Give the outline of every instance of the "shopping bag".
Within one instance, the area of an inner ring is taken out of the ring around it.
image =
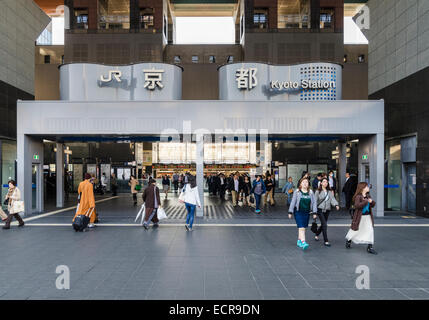
[[[145,204],[143,203],[140,210],[139,211],[135,219],[135,221],[136,223],[139,218],[141,214],[142,217],[142,221],[143,223],[145,208]]]
[[[186,185],[182,190],[179,196],[178,201],[182,203],[186,202],[184,201],[185,199]]]
[[[162,208],[158,208],[157,213],[157,218],[160,220],[166,219],[168,218],[166,214],[164,209]]]
[[[12,207],[12,211],[15,213],[18,213],[26,211],[25,210],[24,201],[20,201],[21,200],[17,201],[13,201]]]

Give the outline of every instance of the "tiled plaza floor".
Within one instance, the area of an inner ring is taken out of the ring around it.
[[[147,230],[132,224],[136,212],[128,198],[119,198],[99,204],[100,213],[106,224],[126,221],[131,226],[101,226],[83,233],[75,233],[69,225],[73,210],[31,221],[23,228],[14,227],[10,230],[0,230],[0,238],[3,245],[0,263],[0,299],[319,299],[429,299],[429,219],[412,219],[415,225],[381,226],[375,229],[377,256],[369,255],[363,246],[354,246],[350,251],[344,248],[344,236],[349,228],[335,223],[350,221],[343,217],[334,218],[329,233],[332,248],[327,248],[309,238],[310,248],[306,253],[296,248],[296,229],[290,221],[291,226],[271,226],[273,219],[257,217],[258,226],[232,226],[234,222],[244,219],[228,219],[232,223],[224,225],[211,225],[204,219],[198,219],[199,226],[192,232],[186,232],[182,225],[163,223],[159,228]],[[55,284],[57,276],[55,272],[58,265],[68,265],[71,275],[71,290],[57,290]],[[370,271],[370,290],[356,290],[356,266],[367,265]],[[376,224],[385,223],[385,219],[377,219]],[[389,220],[401,221],[400,216]],[[250,214],[246,221],[254,221]],[[52,222],[60,225],[43,225]]]

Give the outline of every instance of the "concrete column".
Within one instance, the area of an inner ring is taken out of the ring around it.
[[[339,146],[339,158],[338,169],[337,173],[338,173],[337,179],[338,189],[340,201],[340,204],[343,208],[345,205],[345,197],[342,191],[346,178],[345,178],[347,163],[347,145],[344,143],[340,143]]]
[[[25,205],[25,212],[23,216],[30,214],[33,212],[41,212],[44,210],[43,183],[43,153],[44,151],[42,139],[34,138],[18,132],[17,137],[17,183],[21,193],[21,197]],[[36,165],[38,172],[38,178],[36,182],[38,186],[35,201],[36,201],[34,211],[32,204],[33,200],[32,195],[33,190],[32,185],[32,165]]]
[[[56,146],[56,201],[56,206],[60,208],[64,207],[64,144],[60,143],[57,143]]]
[[[372,186],[370,193],[372,197],[376,202],[374,213],[377,217],[384,217],[384,134],[377,134],[366,138],[359,139],[359,182],[365,181],[365,174],[364,170],[365,166],[369,166],[370,174],[370,183]]]
[[[375,139],[376,141],[375,149],[375,153],[377,172],[376,180],[377,190],[376,198],[377,200],[376,215],[381,217],[384,216],[384,177],[385,171],[384,173],[385,168],[384,163],[384,149],[385,143],[384,138],[384,134],[377,134]]]
[[[204,213],[204,136],[202,135],[196,135],[196,177],[200,200],[201,202],[201,208],[196,207],[196,213],[197,217],[203,217]]]

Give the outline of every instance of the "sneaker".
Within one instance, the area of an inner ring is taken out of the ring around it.
[[[316,240],[314,241],[319,241],[319,237],[317,236],[316,235],[314,239]]]
[[[147,225],[148,224],[143,224],[143,228],[146,230],[148,230],[149,229]]]
[[[189,227],[186,223],[185,225],[185,229],[188,231],[189,231]]]
[[[377,255],[377,253],[373,248],[372,246],[368,246],[367,251],[368,253],[372,254]]]
[[[88,228],[94,228],[95,226],[95,224],[90,224],[89,223]]]
[[[193,230],[194,229],[190,227],[189,226],[188,231],[192,232]]]
[[[345,247],[348,249],[352,248],[351,247],[351,242],[352,241],[348,240],[347,239]]]
[[[329,242],[325,242],[324,245],[327,247],[331,247],[331,244]]]
[[[303,243],[302,241],[302,248],[304,251],[308,249],[309,245],[304,241]]]
[[[261,210],[257,209],[259,210],[255,210],[256,215],[257,214],[260,214],[261,212]]]
[[[297,245],[300,249],[302,246],[302,241],[299,239],[298,238]]]
[[[158,223],[154,223],[153,226],[153,228],[158,228],[159,226],[159,224]]]
[[[23,223],[18,225],[18,227],[23,227],[25,225],[24,221]]]
[[[9,230],[11,228],[9,227],[3,226],[2,229]]]

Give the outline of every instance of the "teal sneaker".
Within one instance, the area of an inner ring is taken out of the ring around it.
[[[303,243],[302,241],[302,246],[301,246],[304,251],[308,249],[309,245],[309,244],[304,241]]]
[[[300,249],[302,246],[302,241],[299,239],[298,238],[297,245]]]

